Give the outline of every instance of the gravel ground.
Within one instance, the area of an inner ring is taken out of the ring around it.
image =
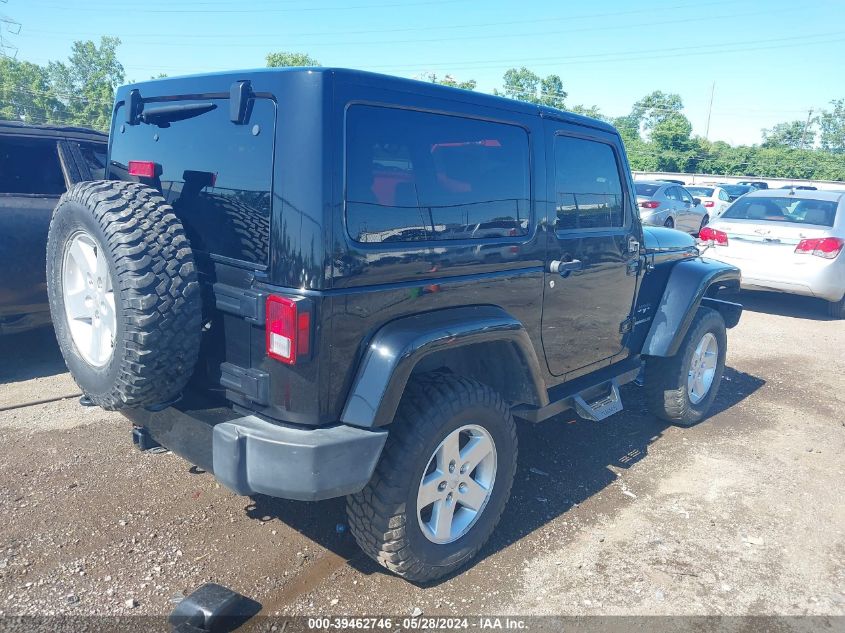
[[[346,528],[342,499],[312,504],[237,496],[171,453],[140,453],[132,447],[128,424],[120,415],[79,406],[49,330],[0,339],[0,570],[0,615],[55,614],[166,614],[181,596],[207,581],[217,581],[262,602],[265,613],[304,614],[484,614],[544,614],[845,615],[845,415],[845,356],[845,326],[825,319],[823,307],[814,301],[760,293],[741,297],[748,308],[739,327],[729,333],[728,369],[713,416],[690,430],[666,426],[644,413],[641,392],[634,386],[623,390],[626,411],[599,425],[564,417],[520,430],[520,466],[511,503],[497,533],[472,568],[435,585],[420,588],[389,575],[358,553]],[[64,400],[12,409],[7,407],[65,396]]]

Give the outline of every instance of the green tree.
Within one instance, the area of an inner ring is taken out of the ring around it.
[[[49,75],[46,69],[33,63],[0,56],[0,119],[17,120],[33,123],[63,123],[66,115],[65,106],[57,97],[50,83]]]
[[[606,117],[596,105],[591,106],[577,105],[566,108],[571,112],[596,119],[605,121],[609,121],[608,117]]]
[[[451,75],[447,74],[441,78],[436,75],[434,72],[423,74],[422,80],[433,83],[468,90],[474,90],[478,83],[473,79],[461,81],[457,80]]]
[[[762,146],[765,148],[771,148],[782,147],[796,149],[802,148],[802,144],[812,146],[816,132],[806,131],[807,136],[805,139],[805,129],[807,125],[804,121],[796,120],[795,121],[780,123],[770,128],[762,130],[763,141]]]
[[[837,154],[845,153],[845,99],[831,101],[833,109],[829,111],[826,110],[822,112],[819,118],[820,136],[820,149]]]
[[[675,114],[680,114],[683,109],[682,99],[678,94],[667,93],[657,90],[647,95],[635,103],[629,116],[636,122],[637,127],[649,132],[659,123]]]
[[[266,63],[267,67],[318,67],[322,65],[316,59],[305,53],[287,52],[272,52],[266,55]]]
[[[682,151],[689,149],[692,126],[689,120],[682,114],[678,112],[662,116],[658,121],[654,123],[651,129],[651,140],[659,150]]]
[[[101,37],[99,47],[92,41],[75,41],[72,47],[72,51],[67,63],[57,62],[50,62],[47,69],[55,93],[66,105],[69,122],[105,130],[109,128],[115,89],[126,80],[124,70],[116,55],[116,50],[120,43],[119,37]]]
[[[506,71],[503,78],[503,88],[501,93],[496,90],[495,94],[527,102],[563,109],[568,94],[563,88],[562,81],[558,75],[549,75],[544,78],[522,66],[520,69],[512,68]]]

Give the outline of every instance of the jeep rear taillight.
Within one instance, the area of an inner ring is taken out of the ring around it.
[[[288,298],[275,295],[269,295],[266,301],[266,349],[268,356],[287,364],[295,364],[297,360],[307,357],[310,353],[311,315],[310,309],[300,310],[300,302]]]
[[[155,178],[158,174],[158,166],[155,162],[149,161],[144,161],[130,160],[128,163],[128,171],[129,175],[144,178]]]
[[[804,239],[800,241],[795,250],[795,254],[807,254],[829,259],[835,259],[840,252],[845,244],[845,240],[833,237],[822,238]]]

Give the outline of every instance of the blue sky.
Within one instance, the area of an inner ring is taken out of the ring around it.
[[[0,12],[22,24],[18,36],[4,32],[4,39],[18,47],[17,58],[43,63],[66,58],[74,39],[98,39],[100,35],[116,35],[124,41],[118,52],[129,80],[141,80],[163,71],[170,75],[263,66],[266,52],[281,50],[307,52],[325,65],[351,67],[415,78],[428,71],[477,81],[479,89],[488,92],[499,86],[506,68],[525,65],[539,74],[559,74],[569,95],[568,104],[598,105],[607,115],[624,115],[638,98],[656,89],[681,94],[695,132],[704,135],[712,82],[716,83],[709,138],[734,144],[760,142],[760,129],[785,120],[806,119],[809,108],[825,108],[831,99],[845,98],[841,61],[845,58],[845,0],[701,0],[644,0],[637,2],[618,0],[591,3],[540,0],[269,0],[10,0],[0,5]]]

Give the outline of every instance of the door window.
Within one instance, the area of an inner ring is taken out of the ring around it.
[[[555,138],[555,176],[556,230],[602,229],[622,227],[625,223],[622,185],[617,161],[613,148],[605,143],[574,137],[560,135]]]
[[[56,197],[65,191],[65,183],[60,165],[55,141],[38,139],[17,139],[1,138],[0,143],[0,193],[15,194],[37,194]]]
[[[693,200],[691,195],[686,190],[682,188],[678,188],[679,192],[680,192],[681,200],[686,203],[693,204]]]
[[[355,241],[373,243],[436,240],[497,238],[523,235],[528,232],[530,170],[528,134],[517,126],[448,115],[373,106],[356,105],[349,108],[347,115],[346,161],[346,212],[348,233]]]
[[[723,190],[719,190],[719,199],[723,201],[727,202],[731,201],[727,193]]]

